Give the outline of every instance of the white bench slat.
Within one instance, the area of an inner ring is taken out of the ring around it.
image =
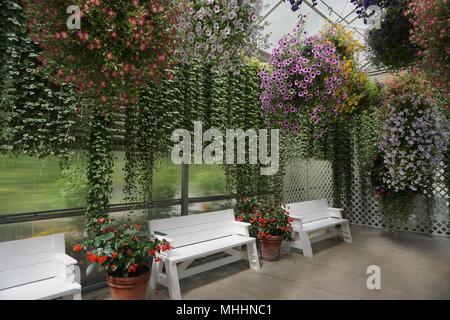
[[[0,291],[0,300],[36,300],[44,298],[47,299],[53,299],[61,296],[73,294],[81,289],[81,285],[77,284],[68,285],[63,279],[57,278],[51,278],[43,280]]]
[[[214,229],[208,229],[200,231],[174,236],[169,233],[168,236],[171,240],[171,245],[175,248],[186,246],[193,244],[204,242],[231,235],[235,228],[227,221],[225,227],[217,227]]]
[[[0,283],[0,290],[6,289],[12,287],[23,285],[32,282],[44,279],[55,277],[56,273],[56,267],[54,261],[48,261],[40,264],[24,266],[18,268],[7,270],[1,272]]]
[[[4,242],[0,242],[0,261],[10,259],[10,258],[18,255],[22,256],[33,255],[37,253],[48,252],[56,252],[54,246],[53,236],[43,236],[45,237],[40,237],[28,239],[17,240]],[[65,250],[61,251],[65,253]],[[33,239],[33,241],[29,240]]]
[[[221,228],[227,226],[232,226],[232,220],[228,219],[229,220],[215,221],[201,224],[182,227],[181,227],[174,229],[167,230],[161,231],[163,230],[158,230],[158,232],[161,232],[166,234],[169,238],[173,238],[177,236],[181,236],[186,234],[190,234],[207,230],[214,230],[217,228]]]
[[[208,256],[214,254],[222,252],[227,249],[246,244],[255,241],[254,238],[237,235],[231,235],[229,236],[212,240],[174,249],[170,253],[170,254],[166,259],[172,262],[176,262],[176,263]]]
[[[304,202],[294,203],[286,205],[288,211],[291,210],[303,210],[312,208],[323,207],[328,207],[328,203],[326,199],[320,199],[318,200],[306,201]]]
[[[54,254],[51,250],[46,252],[40,252],[35,254],[31,254],[26,256],[13,256],[8,259],[2,259],[0,262],[0,272],[6,271],[8,270],[20,268],[25,266],[34,265],[38,265],[42,263],[52,262],[54,259]],[[1,284],[0,287],[1,289]]]
[[[179,228],[183,228],[189,226],[193,226],[205,223],[210,223],[216,221],[226,221],[232,219],[234,220],[234,215],[233,210],[223,210],[219,211],[201,214],[192,215],[170,218],[164,219],[152,220],[151,223],[152,230],[163,232]]]
[[[329,218],[329,214],[325,211],[317,211],[307,214],[303,214],[301,210],[299,211],[291,211],[289,214],[290,216],[295,217],[302,220],[303,223],[306,223],[318,220],[325,219]]]
[[[324,219],[315,221],[308,223],[303,226],[303,230],[308,231],[310,232],[319,230],[334,226],[339,225],[346,222],[348,220],[343,219],[331,218],[326,218],[328,219]]]

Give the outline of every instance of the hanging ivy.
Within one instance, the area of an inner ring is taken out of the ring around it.
[[[383,66],[394,69],[398,69],[409,65],[415,62],[419,48],[411,42],[410,37],[412,30],[412,25],[409,20],[409,18],[406,14],[409,0],[398,0],[395,4],[387,7],[386,12],[379,29],[373,29],[369,31],[367,41],[374,64],[379,66]]]
[[[363,202],[364,207],[367,201],[367,194],[372,191],[370,183],[370,174],[373,166],[373,162],[379,151],[378,143],[380,127],[380,122],[378,113],[375,110],[369,109],[358,115],[355,119],[352,136],[355,137],[355,157],[357,166],[362,202]]]
[[[98,219],[108,217],[108,212],[110,195],[112,191],[112,177],[114,161],[112,151],[112,137],[111,130],[113,122],[113,118],[111,114],[103,112],[100,107],[93,108],[93,112],[90,116],[90,130],[88,142],[88,164],[87,177],[88,183],[87,202],[87,206],[85,222],[87,232],[96,232],[96,228],[100,227]]]
[[[0,3],[0,87],[1,91],[0,102],[0,119],[3,129],[0,133],[0,151],[12,154],[25,154],[42,158],[51,155],[57,155],[65,158],[68,154],[70,145],[75,141],[74,126],[76,120],[77,100],[72,90],[66,85],[55,86],[44,77],[37,73],[39,48],[27,35],[26,18],[23,8],[19,5],[20,1],[6,0]]]
[[[230,76],[228,80],[227,100],[228,102],[228,124],[229,128],[239,128],[244,130],[266,128],[267,126],[264,118],[260,113],[260,80],[258,74],[262,64],[256,61],[252,61],[242,70],[240,76]],[[227,178],[228,189],[239,198],[245,196],[253,196],[257,195],[262,199],[270,200],[276,203],[282,203],[283,199],[283,186],[285,153],[285,149],[284,139],[280,140],[280,167],[277,174],[270,176],[261,175],[261,163],[253,165],[248,163],[243,165],[225,165],[225,170]],[[246,154],[248,159],[248,148]]]

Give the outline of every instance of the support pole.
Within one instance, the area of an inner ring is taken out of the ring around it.
[[[181,216],[188,215],[189,199],[189,165],[187,164],[182,164],[182,179],[181,200]]]

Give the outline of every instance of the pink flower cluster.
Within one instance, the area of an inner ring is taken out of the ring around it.
[[[302,19],[292,34],[288,34],[280,40],[277,47],[273,50],[271,60],[272,71],[262,69],[260,73],[262,93],[261,97],[262,111],[266,116],[271,124],[280,126],[286,131],[295,133],[299,130],[298,117],[299,112],[307,111],[313,125],[326,127],[323,125],[339,115],[339,106],[345,102],[346,94],[341,88],[346,79],[343,68],[343,62],[337,55],[335,45],[317,36],[308,37],[304,38],[304,20]]]
[[[450,38],[450,14],[448,0],[413,0],[409,2],[409,10],[404,14],[409,17],[413,28],[411,37],[411,41],[423,49],[419,53],[423,61],[423,66],[433,74],[436,86],[441,87],[448,88],[449,74]]]

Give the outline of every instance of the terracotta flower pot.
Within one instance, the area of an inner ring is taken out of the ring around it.
[[[282,242],[284,237],[282,236],[273,236],[269,239],[259,239],[261,255],[262,259],[268,261],[278,261],[280,256]]]
[[[148,285],[150,276],[150,271],[143,274],[136,277],[124,278],[119,277],[115,277],[107,275],[107,282],[110,288],[111,296],[113,300],[145,300]]]

